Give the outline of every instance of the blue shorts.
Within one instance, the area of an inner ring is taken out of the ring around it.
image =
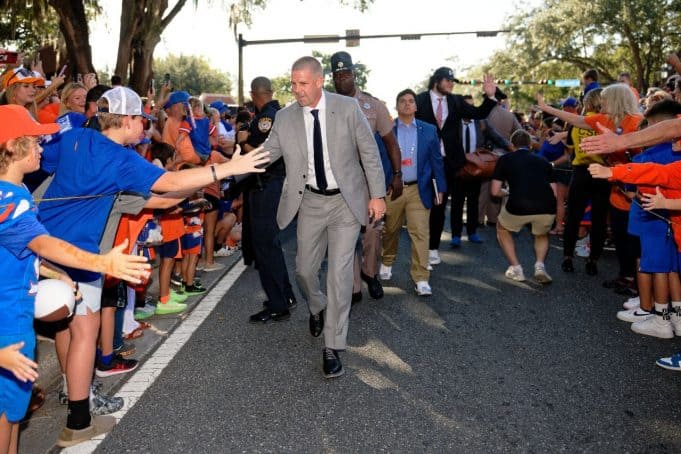
[[[11,423],[18,423],[25,417],[31,398],[33,383],[29,381],[24,383],[18,380],[12,372],[0,367],[0,414],[4,413],[7,419]],[[35,333],[31,331],[24,334],[16,335],[0,335],[0,348],[23,341],[25,344],[20,352],[33,361],[35,358]]]
[[[666,273],[679,271],[679,254],[674,240],[673,235],[658,231],[646,231],[640,235],[641,255],[639,271],[646,273]]]
[[[179,238],[168,242],[166,242],[157,247],[157,252],[161,258],[174,258],[178,255],[180,245],[179,244]]]
[[[181,237],[182,248],[183,252],[187,254],[200,254],[202,243],[202,235],[195,236],[194,234],[186,234]]]

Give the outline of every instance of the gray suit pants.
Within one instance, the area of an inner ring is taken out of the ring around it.
[[[305,191],[298,215],[297,234],[296,278],[302,294],[308,302],[310,313],[315,314],[326,309],[324,329],[325,346],[332,349],[343,350],[346,346],[353,280],[353,256],[361,225],[350,210],[342,195],[327,196]],[[328,248],[327,296],[321,291],[320,270]]]

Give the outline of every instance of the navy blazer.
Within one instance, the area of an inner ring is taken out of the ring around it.
[[[447,185],[445,176],[443,159],[440,150],[440,145],[436,128],[432,125],[419,120],[415,120],[417,128],[417,174],[419,193],[422,202],[425,208],[432,209],[435,194],[433,179],[437,185],[438,191],[447,194]],[[385,147],[380,137],[376,137],[378,143],[386,179],[386,187],[391,183],[393,175],[393,170]],[[397,138],[397,120],[394,121],[393,132]]]

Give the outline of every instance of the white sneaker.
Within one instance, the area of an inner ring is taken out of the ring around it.
[[[676,336],[681,336],[681,306],[680,308],[676,308],[672,307],[672,312],[670,313],[671,317],[672,326]]]
[[[390,280],[392,276],[392,266],[388,266],[384,265],[381,263],[379,272],[379,276],[380,280]]]
[[[666,339],[674,338],[674,332],[671,321],[670,319],[664,319],[664,316],[656,315],[645,320],[641,320],[633,323],[631,327],[632,331],[638,334],[646,335]]]
[[[225,268],[225,265],[222,264],[218,262],[215,262],[211,264],[205,264],[203,267],[203,271],[208,272],[216,271],[221,270]]]
[[[623,321],[633,323],[642,320],[646,320],[649,318],[654,317],[654,314],[644,310],[640,309],[640,306],[632,309],[617,312],[617,318]]]
[[[233,255],[237,249],[224,246],[214,253],[214,256],[221,257],[227,257]]]
[[[633,297],[628,299],[627,301],[623,303],[623,307],[626,309],[635,309],[640,307],[640,297],[636,296],[638,297]]]
[[[521,265],[516,265],[518,266],[509,266],[505,273],[505,277],[506,277],[515,281],[517,281],[521,282],[526,280],[525,276],[524,275],[523,270]]]
[[[432,265],[436,265],[441,263],[441,258],[440,258],[438,250],[429,250],[429,264]]]
[[[415,289],[418,296],[428,296],[432,295],[432,290],[428,282],[426,281],[420,281],[416,282],[416,287]]]
[[[535,263],[534,270],[534,277],[539,283],[543,284],[547,284],[552,282],[552,278],[547,274],[544,263]]]

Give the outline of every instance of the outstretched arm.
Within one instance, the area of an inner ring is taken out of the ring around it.
[[[196,168],[173,172],[166,172],[155,182],[151,189],[156,192],[167,192],[182,191],[192,189],[198,189],[207,186],[216,180],[220,180],[231,176],[252,173],[262,173],[266,169],[258,167],[263,166],[269,162],[269,153],[264,151],[262,146],[245,155],[241,155],[240,151],[237,147],[230,161],[220,164],[216,164],[206,167]]]
[[[122,254],[128,244],[127,239],[120,245],[115,247],[106,254],[100,255],[89,253],[63,240],[47,235],[39,235],[29,242],[28,248],[41,257],[64,266],[102,273],[134,283],[141,283],[141,277],[149,273],[150,266],[147,262],[146,257]]]
[[[542,94],[538,93],[535,97],[537,102],[537,107],[544,112],[559,118],[568,123],[580,128],[585,129],[592,129],[585,121],[583,116],[575,114],[551,107],[544,102],[544,98]]]
[[[598,130],[601,134],[597,136],[587,137],[580,142],[581,149],[591,154],[603,154],[625,149],[630,148],[648,147],[655,144],[673,140],[681,136],[681,119],[672,119],[659,122],[640,131],[619,135],[614,134],[598,123]]]

